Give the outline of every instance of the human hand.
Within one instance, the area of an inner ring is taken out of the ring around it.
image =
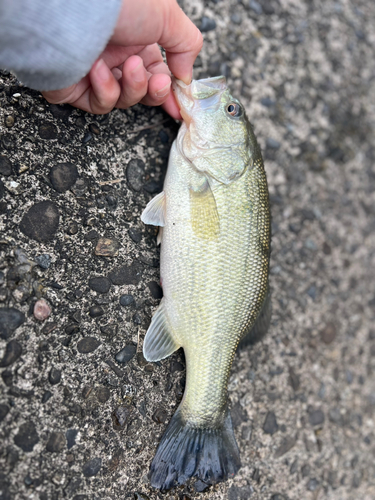
[[[171,72],[186,83],[191,81],[193,64],[202,47],[203,40],[200,32],[183,12],[175,0],[123,0],[121,9],[114,32],[107,46],[86,76],[77,83],[65,89],[43,92],[44,97],[52,104],[67,103],[94,114],[106,114],[115,107],[125,109],[139,102],[153,106],[161,105],[174,119],[181,119],[180,112],[171,92]],[[168,66],[164,63],[158,44],[165,49]]]

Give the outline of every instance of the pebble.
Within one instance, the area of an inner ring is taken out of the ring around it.
[[[86,120],[84,116],[78,116],[75,121],[75,123],[78,127],[83,128],[84,128],[86,124]]]
[[[99,235],[97,231],[95,230],[91,230],[86,233],[85,238],[86,240],[91,241],[95,240]]]
[[[69,235],[74,235],[78,233],[78,227],[77,223],[73,222],[70,222],[67,228],[66,233]]]
[[[184,370],[184,366],[180,363],[176,361],[171,361],[170,366],[170,371],[171,373],[180,372]]]
[[[115,424],[121,427],[125,427],[124,426],[127,422],[131,413],[131,409],[128,407],[124,406],[120,406],[115,409],[113,416],[115,420]]]
[[[113,269],[109,274],[109,278],[114,285],[126,285],[130,284],[137,285],[140,281],[142,277],[143,269],[141,265],[137,262],[133,262],[128,266],[124,266],[117,268]]]
[[[209,489],[211,485],[204,482],[199,479],[195,481],[194,488],[196,492],[203,492]]]
[[[111,287],[111,282],[107,277],[101,276],[97,276],[99,277],[94,277],[89,279],[89,286],[92,290],[102,294],[108,293]]]
[[[96,389],[95,393],[96,397],[97,398],[99,402],[104,403],[110,398],[110,390],[106,387],[104,386],[100,386]]]
[[[269,411],[266,416],[263,426],[263,431],[267,434],[273,435],[274,433],[278,431],[279,427],[277,421],[275,413],[271,411]]]
[[[79,332],[80,330],[80,329],[79,325],[72,323],[70,324],[68,324],[65,328],[65,333],[69,334],[67,335],[72,335]]]
[[[53,238],[58,228],[60,215],[56,204],[47,200],[34,204],[23,217],[20,224],[20,229],[23,234],[39,242],[46,242]]]
[[[168,413],[164,409],[160,408],[156,409],[156,410],[152,416],[152,418],[156,423],[161,424],[165,423],[168,417]]]
[[[104,314],[104,310],[101,306],[97,305],[90,307],[89,312],[90,317],[92,318],[96,318],[101,316]]]
[[[297,437],[295,436],[286,436],[282,441],[280,445],[276,450],[274,454],[275,458],[279,458],[285,454],[293,448],[297,441]]]
[[[73,110],[72,106],[66,104],[62,105],[50,104],[49,109],[49,110],[56,119],[60,119],[64,121],[66,123],[68,123],[68,119],[71,114]]]
[[[129,186],[135,191],[138,192],[141,190],[143,185],[145,172],[145,163],[140,159],[131,159],[127,165],[126,170],[126,175]]]
[[[254,491],[252,487],[252,486],[239,487],[233,485],[228,491],[228,500],[248,500],[251,496]]]
[[[7,115],[5,119],[5,124],[7,128],[12,128],[15,122],[15,118],[11,115]]]
[[[279,493],[276,493],[271,496],[270,500],[288,500],[286,499],[288,498],[283,495]]]
[[[6,346],[4,355],[1,361],[0,362],[0,367],[7,367],[14,363],[21,355],[22,353],[22,348],[20,344],[15,340],[10,340]]]
[[[160,139],[163,144],[167,144],[169,141],[169,137],[166,131],[164,130],[160,130],[158,135]]]
[[[319,484],[319,481],[315,478],[313,478],[309,480],[307,484],[307,489],[310,491],[314,491],[318,488]]]
[[[41,254],[36,257],[35,260],[38,266],[42,269],[47,269],[50,267],[51,263],[51,258],[49,254]]]
[[[33,484],[33,480],[28,474],[24,479],[24,484],[28,487],[32,486]]]
[[[277,102],[269,97],[265,97],[260,100],[261,104],[265,107],[270,107],[268,108],[275,106],[276,103]]]
[[[91,123],[89,126],[89,128],[90,132],[91,132],[96,135],[100,135],[100,130],[99,126],[95,123]]]
[[[0,337],[6,340],[10,337],[15,330],[24,323],[25,319],[24,313],[14,308],[0,308]]]
[[[80,353],[85,354],[90,353],[94,351],[100,346],[101,342],[95,338],[93,337],[85,337],[79,341],[77,345],[77,348]]]
[[[238,427],[242,422],[244,422],[248,420],[248,416],[246,411],[242,406],[240,402],[238,401],[233,407],[231,411],[232,418],[232,422],[234,427]]]
[[[312,426],[320,426],[324,423],[325,419],[325,418],[324,414],[322,410],[318,409],[308,408],[309,421]]]
[[[115,360],[120,363],[125,364],[129,362],[135,355],[137,349],[135,345],[131,344],[129,344],[119,351],[115,356]]]
[[[132,295],[124,294],[125,295],[121,295],[119,301],[120,305],[126,307],[124,306],[128,306],[134,302],[134,298]]]
[[[266,142],[266,146],[271,149],[275,149],[276,150],[280,148],[281,144],[280,142],[272,138],[267,138]]]
[[[51,122],[45,122],[39,126],[38,132],[41,139],[49,140],[56,139],[57,135],[57,129],[55,125]]]
[[[0,179],[0,201],[3,196],[4,196],[5,192],[5,188],[4,184]]]
[[[66,445],[66,439],[65,435],[61,432],[52,432],[46,446],[46,450],[49,452],[53,453],[57,453],[62,452]]]
[[[89,142],[93,139],[93,134],[92,136],[91,132],[86,132],[82,140],[82,143],[85,144]]]
[[[135,243],[139,243],[142,239],[142,232],[137,230],[133,228],[129,229],[128,233],[130,237]]]
[[[147,285],[154,299],[161,299],[163,296],[163,291],[159,284],[157,282],[153,281],[152,281],[147,284]]]
[[[298,458],[296,458],[293,462],[290,468],[290,474],[295,474],[298,470]]]
[[[149,499],[151,498],[146,495],[142,493],[138,492],[134,492],[134,500],[151,500]]]
[[[45,391],[42,397],[42,400],[41,400],[44,405],[52,396],[52,393],[49,391]]]
[[[303,478],[308,476],[310,473],[311,468],[309,464],[305,464],[301,469],[301,473]]]
[[[49,178],[53,187],[57,192],[61,193],[65,192],[71,188],[76,182],[78,177],[78,171],[76,165],[68,162],[66,163],[59,163],[51,168],[49,175]]]
[[[4,404],[0,404],[0,422],[5,419],[10,409],[8,405]]]
[[[34,306],[33,313],[35,318],[40,321],[43,321],[49,317],[51,313],[51,309],[47,302],[43,299],[39,299],[35,304]]]
[[[120,245],[119,241],[113,238],[107,238],[101,237],[98,241],[94,251],[97,256],[113,257],[118,255],[118,250],[119,252]]]
[[[320,333],[321,340],[326,344],[330,344],[335,340],[336,336],[336,326],[332,323],[328,323]]]
[[[206,32],[211,31],[216,29],[216,22],[215,20],[205,16],[203,16],[201,20],[200,29],[201,32]]]
[[[237,24],[235,25],[240,25],[242,22],[242,16],[238,13],[234,13],[233,15],[232,13],[231,19],[232,23]]]
[[[256,14],[260,15],[264,12],[263,11],[262,5],[255,0],[250,0],[248,4],[250,9],[254,11]]]
[[[78,434],[78,430],[76,429],[68,429],[65,435],[67,443],[67,448],[68,450],[72,448],[76,443],[76,438]]]
[[[61,370],[54,367],[52,367],[49,373],[48,378],[49,381],[51,385],[57,385],[61,380]]]
[[[292,367],[290,367],[289,370],[289,382],[293,390],[296,391],[299,389],[300,385],[300,378],[294,371]]]
[[[29,452],[33,451],[34,446],[39,442],[39,437],[36,430],[35,424],[31,421],[25,423],[20,426],[18,432],[14,438],[14,443],[25,452]]]
[[[12,165],[10,161],[6,156],[2,155],[0,155],[0,175],[6,176],[10,176],[12,173]]]
[[[159,193],[162,189],[162,186],[160,181],[158,182],[154,180],[151,180],[151,181],[144,185],[143,187],[145,191],[151,194]]]
[[[85,477],[92,477],[96,475],[100,470],[102,465],[102,459],[97,457],[88,461],[83,465],[82,470],[83,473]]]

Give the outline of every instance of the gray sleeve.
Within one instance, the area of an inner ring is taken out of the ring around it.
[[[14,72],[25,85],[38,90],[53,90],[63,88],[77,82],[88,73],[93,63],[105,47],[114,30],[121,5],[121,0],[0,0],[0,67]]]

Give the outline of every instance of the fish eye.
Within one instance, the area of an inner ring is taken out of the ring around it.
[[[237,103],[229,103],[231,104],[227,105],[226,110],[228,114],[234,117],[238,117],[242,115],[242,111],[241,106]]]

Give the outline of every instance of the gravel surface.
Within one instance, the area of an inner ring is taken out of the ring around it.
[[[188,0],[181,6],[204,32],[205,45],[195,67],[195,78],[225,74],[233,93],[245,104],[264,152],[272,206],[273,226],[271,280],[274,313],[270,332],[262,342],[236,356],[228,390],[243,466],[234,480],[209,488],[201,480],[163,495],[150,489],[146,474],[158,442],[183,393],[185,368],[182,350],[160,363],[148,364],[140,353],[144,334],[161,297],[155,229],[142,225],[139,214],[153,195],[161,190],[169,151],[179,126],[160,110],[140,107],[96,117],[67,106],[48,105],[38,92],[26,88],[5,71],[0,76],[0,499],[135,499],[373,500],[375,496],[375,193],[375,5],[372,0],[280,0],[208,1]]]

